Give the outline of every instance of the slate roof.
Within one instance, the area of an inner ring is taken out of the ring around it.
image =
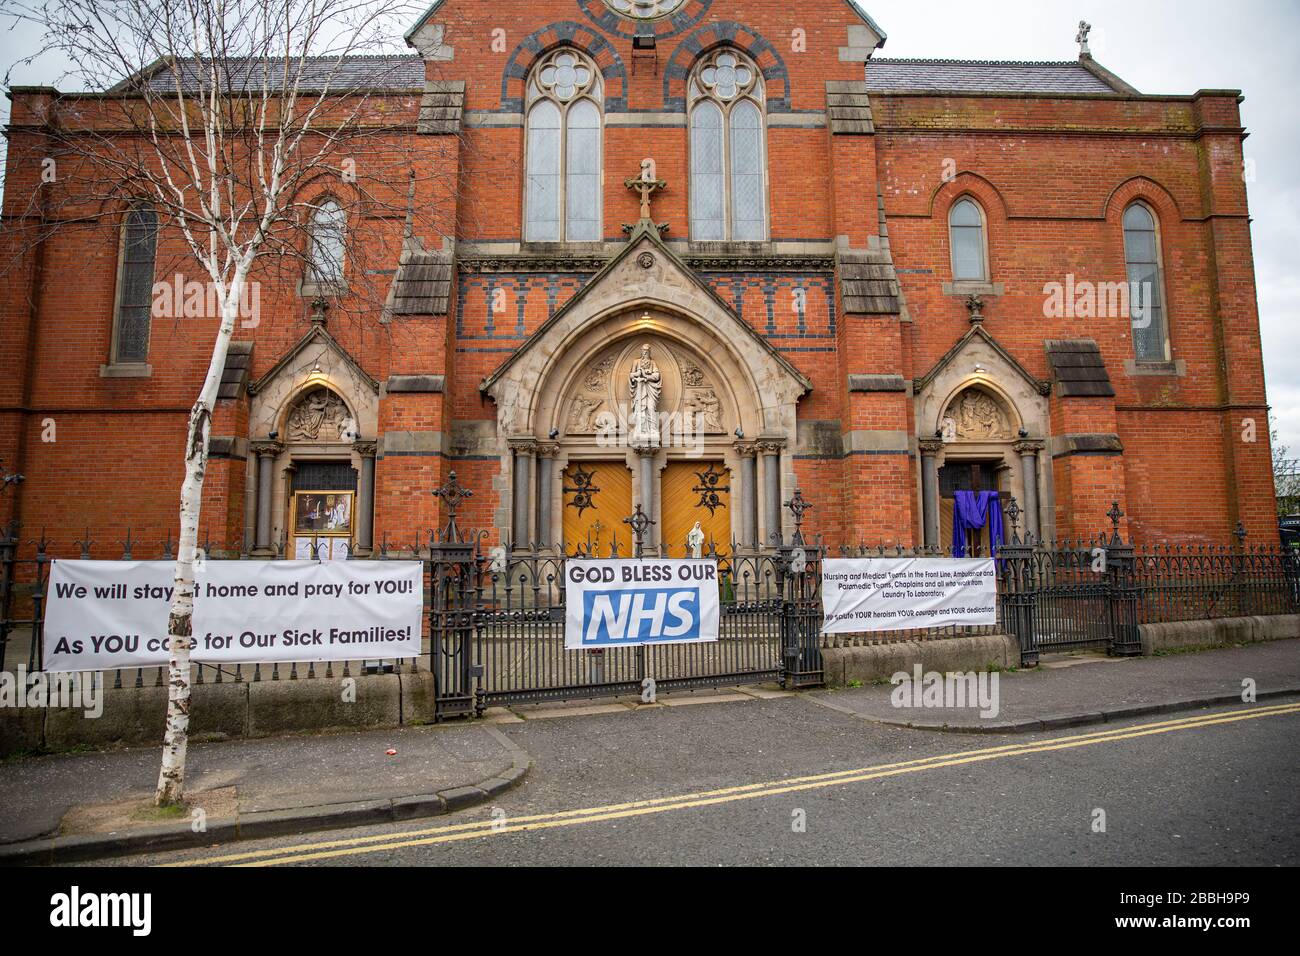
[[[1071,340],[1050,340],[1045,343],[1048,360],[1058,387],[1058,394],[1064,397],[1108,397],[1116,395],[1098,345],[1092,338]]]
[[[319,57],[307,58],[303,63],[301,90],[319,90],[328,82],[331,89],[421,90],[426,85],[423,60],[414,54],[389,56]],[[265,76],[271,90],[281,89],[285,78],[283,61],[276,58],[232,58],[226,62],[226,73],[231,90],[260,89]],[[184,59],[177,62],[185,92],[196,92],[204,87],[210,67],[209,60]],[[150,90],[164,94],[174,90],[174,73],[164,61],[159,61],[141,72]],[[116,92],[131,88],[132,80],[124,80],[112,90]],[[296,71],[296,66],[290,66],[290,79]]]
[[[866,86],[872,91],[1011,93],[1079,94],[1084,93],[1113,93],[1117,90],[1077,61],[1032,62],[1014,61],[974,61],[935,59],[904,59],[872,58],[866,62]]]
[[[906,312],[889,244],[889,235],[882,190],[878,187],[877,198],[880,244],[868,249],[839,249],[836,256],[841,295],[846,313],[900,315]]]
[[[410,242],[404,250],[389,296],[389,311],[391,315],[431,315],[447,313],[453,268],[453,256],[442,250],[426,251],[418,243]]]
[[[249,341],[230,341],[221,382],[219,386],[218,399],[234,399],[240,397],[249,380],[253,342]]]

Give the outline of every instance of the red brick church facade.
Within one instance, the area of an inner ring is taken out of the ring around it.
[[[1143,96],[1091,59],[1035,63],[888,59],[881,29],[845,0],[535,0],[502,17],[500,3],[440,0],[409,31],[410,60],[386,75],[385,103],[406,119],[403,145],[457,183],[433,231],[404,238],[401,218],[369,221],[389,301],[366,322],[342,322],[302,284],[283,279],[262,289],[257,327],[237,329],[214,424],[200,535],[228,553],[292,552],[295,529],[309,535],[345,496],[347,541],[358,555],[402,549],[443,519],[434,490],[454,471],[475,494],[461,506],[461,526],[488,529],[490,540],[607,548],[636,504],[656,520],[652,541],[680,555],[684,530],[698,519],[723,548],[763,546],[791,522],[782,505],[798,487],[813,505],[804,526],[832,543],[946,544],[955,489],[997,490],[1025,511],[1019,526],[1049,538],[1087,537],[1104,528],[1113,500],[1125,511],[1120,531],[1142,542],[1225,543],[1240,521],[1256,542],[1276,540],[1265,393],[1236,91]],[[160,321],[125,329],[123,211],[63,226],[36,247],[15,242],[16,225],[35,215],[45,125],[89,100],[39,87],[14,90],[5,196],[5,292],[0,308],[0,459],[27,479],[0,500],[6,514],[66,545],[90,529],[95,556],[115,557],[128,526],[139,542],[174,534],[187,417],[207,364],[216,320]],[[641,360],[653,365],[659,411],[694,427],[692,443],[609,440]],[[649,159],[665,187],[650,197],[651,223],[626,185]],[[1130,280],[1153,290],[1140,310],[1114,302]]]

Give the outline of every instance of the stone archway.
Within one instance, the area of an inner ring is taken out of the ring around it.
[[[737,439],[762,420],[757,397],[738,367],[698,350],[643,312],[590,354],[580,352],[556,366],[539,402],[541,416],[535,430],[554,437],[543,444],[553,463],[539,466],[538,494],[550,499],[551,507],[538,507],[538,537],[571,545],[576,523],[568,510],[572,489],[565,475],[581,468],[601,467],[607,484],[621,485],[608,469],[618,463],[630,478],[630,494],[618,522],[637,504],[657,522],[648,544],[681,553],[690,510],[694,507],[689,479],[697,469],[708,473],[721,493],[697,517],[711,529],[721,550],[729,552],[732,543],[756,538],[757,488],[745,496],[745,444]],[[632,367],[647,359],[657,376],[658,402],[653,442],[637,435],[631,390]],[[618,538],[626,554],[632,541],[624,528]],[[608,514],[596,519],[607,525]],[[607,537],[596,535],[604,546]]]
[[[333,463],[341,469],[325,491],[352,491],[352,519],[348,537],[358,556],[367,556],[372,548],[375,458],[377,446],[379,386],[324,328],[324,314],[318,312],[308,333],[269,370],[250,386],[249,433],[251,452],[247,476],[246,535],[256,556],[274,556],[283,544],[285,557],[294,557],[293,501],[300,468],[321,473],[321,466]],[[344,472],[354,472],[354,483]]]
[[[929,373],[917,380],[914,409],[921,467],[918,476],[923,538],[926,544],[947,548],[941,529],[944,496],[940,486],[941,478],[951,485],[951,468],[959,466],[974,468],[975,482],[1002,493],[1004,500],[1014,496],[1023,515],[1018,522],[1020,533],[1050,538],[1053,525],[1051,467],[1042,454],[1051,427],[1047,383],[1034,378],[977,323]]]
[[[497,433],[502,448],[500,493],[496,522],[517,546],[529,541],[552,548],[561,542],[562,474],[570,461],[623,459],[632,474],[633,500],[657,522],[660,516],[659,474],[674,461],[691,460],[679,445],[663,440],[654,448],[637,448],[618,434],[619,404],[628,401],[624,382],[632,360],[646,344],[663,359],[662,400],[669,415],[699,414],[708,423],[695,438],[694,461],[715,460],[728,469],[740,491],[733,519],[733,538],[754,547],[790,530],[780,505],[782,487],[794,487],[791,451],[796,445],[796,402],[811,389],[811,382],[747,324],[664,245],[653,228],[638,228],[622,251],[589,284],[552,317],[480,387],[497,406]],[[614,419],[614,442],[596,427],[602,411]],[[660,543],[656,523],[650,546]]]

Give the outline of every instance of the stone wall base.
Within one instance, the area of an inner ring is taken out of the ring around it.
[[[918,663],[925,672],[967,672],[1020,666],[1020,647],[1015,637],[1008,635],[983,635],[977,636],[848,648],[824,648],[822,652],[826,685],[832,688],[841,688],[855,682],[865,684],[886,680],[898,672],[911,672]]]
[[[1158,652],[1188,648],[1215,647],[1296,638],[1300,637],[1300,615],[1278,615],[1273,616],[1247,617],[1140,625],[1142,652],[1148,656]]]
[[[191,691],[191,740],[269,736],[273,734],[384,727],[433,722],[433,677],[427,672],[329,678],[194,684]],[[6,709],[0,712],[0,756],[27,751],[62,751],[78,746],[161,745],[167,706],[167,687],[105,689],[102,715],[89,719],[81,708]]]

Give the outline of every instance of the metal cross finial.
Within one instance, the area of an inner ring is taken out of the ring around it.
[[[635,544],[634,557],[642,557],[644,535],[651,525],[656,523],[643,512],[641,504],[637,502],[633,515],[622,520],[629,525],[634,536]]]
[[[1113,526],[1113,532],[1111,542],[1112,546],[1117,546],[1122,543],[1122,539],[1119,533],[1119,525],[1120,519],[1124,517],[1126,513],[1121,510],[1118,501],[1113,501],[1112,506],[1106,514],[1111,521]]]
[[[457,540],[458,530],[456,526],[456,515],[459,504],[462,500],[473,496],[473,492],[459,483],[456,473],[453,469],[448,474],[447,482],[441,487],[433,490],[431,494],[443,501],[448,510],[448,520],[446,528],[446,537],[449,542]]]
[[[1011,496],[1006,512],[1007,517],[1011,524],[1013,542],[1018,542],[1018,520],[1022,511],[1015,496]]]
[[[1246,538],[1248,534],[1243,522],[1239,521],[1236,530],[1233,532],[1238,541],[1238,546],[1243,547]]]
[[[802,542],[801,528],[804,514],[814,506],[803,497],[801,489],[797,488],[790,500],[784,503],[784,507],[790,510],[794,519],[795,527],[793,542],[797,544]]]
[[[1088,41],[1089,35],[1092,28],[1091,24],[1081,20],[1076,38],[1076,42],[1080,45],[1080,56],[1091,56]]]

